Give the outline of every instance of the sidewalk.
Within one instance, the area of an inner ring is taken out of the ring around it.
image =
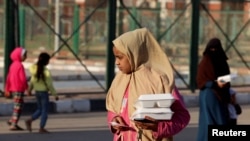
[[[59,100],[55,101],[53,96],[50,96],[50,113],[69,113],[88,112],[101,111],[105,111],[105,101],[106,93],[94,93],[90,94],[85,94],[73,95],[69,97],[65,96],[66,95],[59,96]],[[187,94],[187,91],[180,90],[181,93],[183,97],[185,103],[187,107],[191,108],[192,107],[197,107],[199,106],[198,99],[199,99],[198,94],[198,90],[196,93],[192,94]],[[1,96],[0,101],[0,116],[4,116],[11,115],[13,106],[12,99],[7,99]],[[25,103],[23,111],[24,114],[28,114],[32,113],[35,109],[36,108],[36,104],[35,97],[33,96],[27,97],[27,95],[24,99]],[[250,93],[248,92],[239,92],[237,96],[237,97],[239,104],[244,105],[249,105],[250,101]]]
[[[86,88],[80,88],[77,90],[71,90],[72,94],[74,91],[83,92],[82,94],[68,95],[60,95],[60,100],[55,102],[52,96],[50,99],[50,113],[67,113],[80,112],[101,111],[105,111],[105,98],[106,94],[105,92],[101,92],[100,88],[91,88],[93,92],[89,93],[83,93],[87,91]],[[88,67],[88,71],[82,66],[81,66],[79,62],[75,60],[65,60],[51,59],[49,67],[51,71],[54,80],[57,81],[85,80],[94,80],[88,72],[89,71],[99,80],[104,80],[105,76],[105,60],[99,61],[82,61]],[[198,95],[199,91],[197,89],[194,94],[189,90],[180,89],[180,93],[182,94],[184,101],[187,107],[199,107],[198,100]],[[238,92],[237,97],[239,104],[245,105],[250,103],[250,87],[235,87],[234,89]],[[10,115],[12,112],[13,104],[11,99],[7,99],[3,97],[0,97],[0,115]],[[34,96],[29,97],[25,97],[24,114],[30,113],[35,110],[36,105]],[[36,61],[34,59],[30,59],[23,62],[26,69]],[[177,77],[176,82],[177,87],[181,88],[185,87],[181,81]],[[186,73],[186,69],[187,68],[183,67],[178,69],[185,75]],[[0,80],[3,80],[3,69],[0,69]],[[63,89],[61,90],[57,90],[59,94],[64,92],[67,90]],[[248,83],[249,79],[248,77],[245,77],[245,82]],[[238,81],[242,81],[241,77],[240,80],[234,80],[235,84]],[[4,58],[0,58],[0,62],[2,62]],[[0,68],[4,67],[0,65]],[[28,70],[27,72],[28,76],[29,76]]]

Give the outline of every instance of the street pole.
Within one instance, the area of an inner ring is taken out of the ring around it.
[[[4,58],[4,80],[3,78],[4,83],[2,84],[5,84],[6,77],[8,73],[9,69],[9,67],[11,63],[10,55],[11,53],[14,49],[16,44],[15,35],[15,19],[14,0],[5,0],[5,22],[6,20],[5,29],[5,41]]]
[[[192,0],[192,23],[191,28],[192,32],[191,33],[191,37],[190,60],[190,65],[189,69],[190,75],[189,82],[190,80],[190,88],[192,92],[195,92],[196,86],[196,76],[197,70],[198,58],[198,54],[199,32],[199,25],[200,9],[200,0]]]
[[[73,37],[73,50],[76,55],[80,54],[79,53],[79,30],[81,30],[77,28],[80,26],[79,15],[79,5],[77,4],[76,3],[74,7],[74,11],[73,22],[74,20],[73,25],[73,32],[75,33]],[[74,31],[78,30],[77,31],[77,32]]]
[[[19,12],[20,10],[19,15],[19,23],[18,21],[19,25],[19,30],[20,28],[19,32],[20,31],[19,33],[20,37],[19,43],[20,41],[20,46],[25,47],[25,7],[23,6],[21,6]]]
[[[113,43],[111,42],[115,39],[116,27],[116,0],[109,0],[108,3],[109,3],[108,12],[108,35],[107,52],[107,59],[106,82],[106,90],[108,90],[113,80],[115,72],[115,68],[114,65],[115,61],[112,49],[113,47]]]
[[[60,30],[60,2],[61,1],[57,0],[55,2],[55,32],[58,33],[56,34],[55,35],[54,47],[54,51],[57,51],[59,48],[59,39],[58,35],[56,35],[59,34]],[[56,54],[57,56],[57,53]]]
[[[20,23],[19,16],[19,0],[14,0],[14,10],[13,8],[14,12],[14,25],[15,29],[14,27],[15,31],[15,39],[14,37],[15,41],[15,47],[20,46],[20,30],[19,21]]]

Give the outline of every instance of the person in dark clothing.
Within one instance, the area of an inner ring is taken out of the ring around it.
[[[198,67],[197,80],[197,85],[200,91],[199,96],[199,102],[200,106],[199,113],[199,123],[197,141],[207,141],[208,131],[208,125],[224,125],[228,124],[229,119],[228,104],[230,101],[230,93],[229,95],[230,82],[217,81],[218,77],[230,74],[229,66],[227,62],[228,58],[225,53],[222,47],[220,39],[216,38],[212,38],[208,43],[203,54],[203,58],[202,58]]]

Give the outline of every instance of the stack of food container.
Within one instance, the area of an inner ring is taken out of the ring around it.
[[[146,95],[141,95],[138,99],[135,104],[136,111],[133,114],[131,118],[133,119],[131,120],[142,120],[146,117],[144,116],[149,116],[157,120],[169,120],[173,117],[172,116],[173,113],[170,108],[175,99],[174,98],[172,95],[173,94],[144,94]]]

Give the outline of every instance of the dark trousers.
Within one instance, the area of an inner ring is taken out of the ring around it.
[[[229,121],[229,125],[237,125],[237,119],[230,119]]]
[[[48,116],[49,100],[49,95],[47,91],[36,91],[37,107],[36,111],[34,112],[32,116],[32,120],[36,120],[37,119],[41,116],[40,124],[40,128],[44,128],[46,124]]]

